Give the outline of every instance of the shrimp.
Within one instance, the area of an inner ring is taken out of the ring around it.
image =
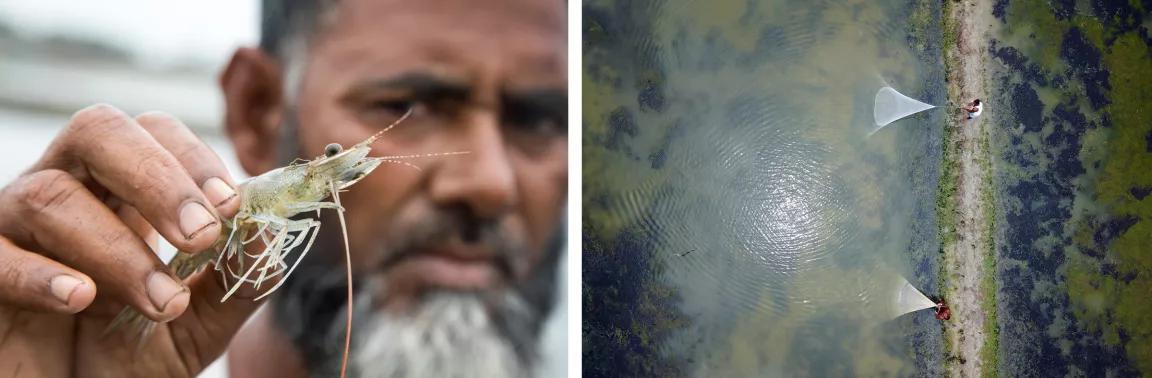
[[[402,161],[408,159],[467,154],[458,152],[370,157],[371,145],[383,134],[403,121],[411,114],[411,109],[395,122],[347,150],[336,143],[327,144],[324,154],[309,161],[296,162],[249,179],[238,186],[240,194],[240,209],[234,217],[224,221],[221,233],[212,247],[198,253],[179,252],[167,265],[176,276],[185,279],[213,262],[215,270],[221,274],[227,290],[220,302],[228,300],[245,284],[252,285],[258,293],[254,300],[259,300],[275,292],[292,273],[313,245],[321,223],[316,218],[291,219],[294,215],[331,208],[338,212],[344,238],[345,255],[349,256],[344,210],[339,200],[339,193],[357,183],[385,162],[404,165],[419,170],[417,166]],[[156,324],[131,308],[125,308],[105,329],[105,336],[116,328],[126,325],[136,330],[141,346]],[[348,280],[348,329],[342,374],[347,360],[347,349],[350,343],[352,282],[350,261],[347,266]],[[249,253],[244,247],[259,239],[265,245],[259,253]],[[289,267],[286,257],[301,246],[299,257]],[[261,290],[263,284],[278,276],[280,281]],[[246,269],[244,261],[248,259],[254,259]]]

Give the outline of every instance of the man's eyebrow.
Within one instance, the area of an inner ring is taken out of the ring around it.
[[[559,88],[547,88],[545,89],[537,89],[510,91],[505,92],[503,100],[507,107],[556,114],[565,113],[567,109],[567,90]]]
[[[395,90],[411,92],[416,98],[427,98],[444,96],[459,97],[466,97],[471,90],[471,86],[465,82],[446,78],[423,72],[409,72],[394,77],[370,81],[366,84],[364,89],[387,90]]]

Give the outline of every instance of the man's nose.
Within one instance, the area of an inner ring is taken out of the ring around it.
[[[446,157],[435,172],[430,185],[431,197],[438,203],[447,205],[460,204],[467,206],[478,216],[484,218],[496,218],[511,208],[517,200],[516,176],[497,116],[491,112],[477,112],[466,117],[465,124],[448,132],[457,133],[456,143],[451,143],[456,149],[470,152],[466,155]]]

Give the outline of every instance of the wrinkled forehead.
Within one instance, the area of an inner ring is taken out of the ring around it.
[[[504,86],[565,86],[566,62],[566,24],[564,3],[556,0],[341,0],[322,20],[323,30],[313,41],[310,51],[309,71],[318,70],[327,72],[328,80],[338,80],[337,76],[350,78],[357,76],[391,76],[416,70],[429,72],[463,81],[473,81],[482,76],[489,80],[497,80]]]

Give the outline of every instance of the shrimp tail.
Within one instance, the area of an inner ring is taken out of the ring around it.
[[[119,328],[127,328],[131,338],[137,339],[139,350],[154,330],[157,323],[149,319],[139,312],[130,307],[125,307],[105,328],[102,333],[102,337],[107,337]],[[179,278],[185,279],[211,262],[220,253],[211,250],[193,254],[178,252],[168,265],[169,269]]]
[[[137,351],[142,348],[144,344],[156,327],[156,322],[152,321],[130,307],[125,307],[104,330],[102,336],[107,337],[115,330],[122,327],[127,329],[129,333],[129,337],[137,341]]]

